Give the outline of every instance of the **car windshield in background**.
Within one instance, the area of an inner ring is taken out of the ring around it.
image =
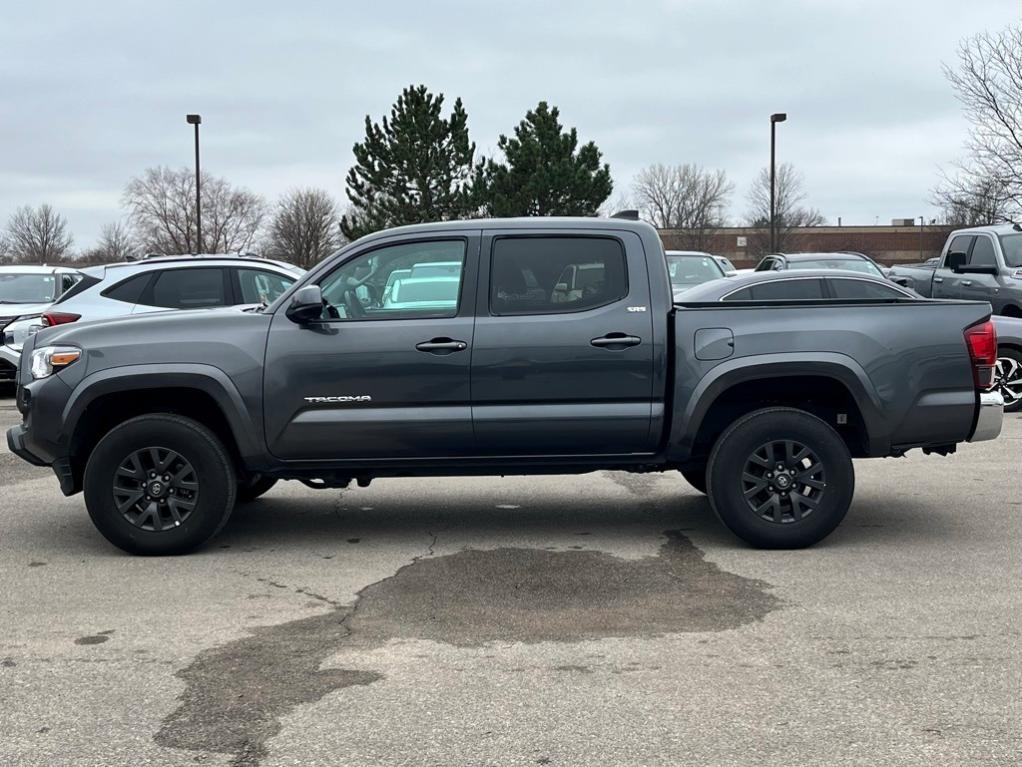
[[[47,303],[53,301],[55,297],[55,277],[51,274],[41,274],[9,273],[0,275],[0,303]]]
[[[1000,238],[1006,266],[1016,268],[1022,267],[1022,233],[1018,234],[1001,235]]]
[[[834,269],[857,272],[870,275],[884,277],[883,273],[872,263],[865,260],[838,258],[832,259],[821,258],[808,260],[789,261],[788,269]]]
[[[673,288],[685,288],[701,284],[708,281],[725,277],[723,270],[714,258],[710,256],[676,256],[668,255],[667,259],[671,283]]]

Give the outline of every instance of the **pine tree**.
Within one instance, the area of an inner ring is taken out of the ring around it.
[[[365,121],[365,139],[353,147],[356,163],[346,176],[347,195],[351,203],[351,212],[341,220],[343,234],[350,240],[380,229],[398,225],[467,217],[473,213],[472,181],[475,146],[469,139],[466,113],[460,99],[456,99],[449,118],[442,117],[444,94],[432,95],[424,85],[406,87],[392,107],[390,118],[384,117],[381,123],[374,123],[367,114]]]
[[[476,194],[480,206],[487,214],[498,217],[521,216],[594,216],[603,202],[610,196],[613,186],[608,164],[601,164],[601,153],[592,141],[578,148],[578,139],[575,127],[566,133],[558,120],[560,111],[541,100],[535,110],[529,111],[514,131],[515,137],[500,136],[498,145],[505,158],[504,162],[489,161],[477,175]]]

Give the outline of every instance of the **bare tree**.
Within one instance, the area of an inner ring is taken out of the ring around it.
[[[957,66],[944,65],[944,74],[955,90],[971,128],[966,148],[968,156],[958,163],[958,171],[952,178],[946,175],[932,196],[945,215],[983,223],[993,223],[1022,217],[1022,26],[1013,26],[999,33],[983,33],[967,39],[959,45]]]
[[[270,224],[267,247],[268,255],[289,261],[303,268],[309,268],[333,252],[339,244],[339,213],[336,203],[327,192],[319,189],[308,188],[290,191],[278,201],[276,210]]]
[[[56,262],[61,260],[69,253],[73,240],[68,228],[66,219],[47,204],[43,204],[38,207],[24,206],[18,209],[9,219],[6,235],[9,244],[11,259],[15,262],[27,263],[34,262]]]
[[[802,206],[806,196],[803,177],[790,162],[777,166],[775,181],[775,214],[776,246],[779,251],[794,250],[798,248],[800,239],[796,230],[806,227],[819,226],[825,222],[825,218],[819,210]],[[762,253],[769,249],[770,203],[770,168],[762,168],[758,174],[748,194],[749,209],[747,219],[748,225],[766,230],[750,237],[749,253]]]
[[[706,241],[714,230],[724,225],[725,211],[734,188],[723,170],[704,169],[694,164],[671,166],[656,164],[643,169],[638,175],[633,185],[633,194],[645,217],[658,228],[683,230],[681,235],[686,247],[693,249],[703,249]]]
[[[142,175],[131,180],[125,189],[124,198],[137,241],[145,251],[171,254],[205,252],[216,253],[236,252],[250,248],[255,240],[264,219],[266,207],[262,198],[246,190],[233,188],[226,180],[203,173],[201,177],[203,240],[200,244],[197,239],[194,175],[187,167],[176,170],[161,166],[144,170]]]
[[[82,258],[90,262],[99,263],[129,260],[138,253],[138,248],[131,231],[123,222],[118,221],[106,224],[102,227],[99,239],[94,247],[83,253]]]
[[[10,264],[13,260],[13,254],[11,245],[9,239],[5,233],[0,232],[0,264]]]
[[[1013,202],[1010,191],[998,180],[978,177],[971,174],[960,174],[952,178],[945,177],[944,181],[932,191],[930,200],[940,211],[938,219],[940,223],[955,226],[977,226],[1010,221],[1013,207]]]

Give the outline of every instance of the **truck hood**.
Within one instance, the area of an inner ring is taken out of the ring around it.
[[[169,332],[180,335],[182,341],[209,335],[224,320],[244,315],[265,316],[258,312],[259,304],[188,310],[169,310],[63,324],[40,330],[36,337],[35,347],[65,343],[76,345],[88,343],[89,339],[109,338],[113,333],[138,342],[150,335],[155,339],[164,340]]]

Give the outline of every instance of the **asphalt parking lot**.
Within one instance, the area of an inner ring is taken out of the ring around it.
[[[750,551],[718,524],[705,500],[674,474],[380,481],[369,488],[319,492],[288,482],[236,513],[211,548],[185,558],[135,559],[111,547],[92,527],[80,497],[63,498],[49,470],[28,467],[0,447],[0,764],[7,765],[681,765],[1018,765],[1022,759],[1022,416],[1009,416],[999,441],[964,446],[956,456],[858,461],[857,499],[842,527],[822,544],[801,552]],[[0,393],[0,424],[5,429],[18,419],[9,390]]]

